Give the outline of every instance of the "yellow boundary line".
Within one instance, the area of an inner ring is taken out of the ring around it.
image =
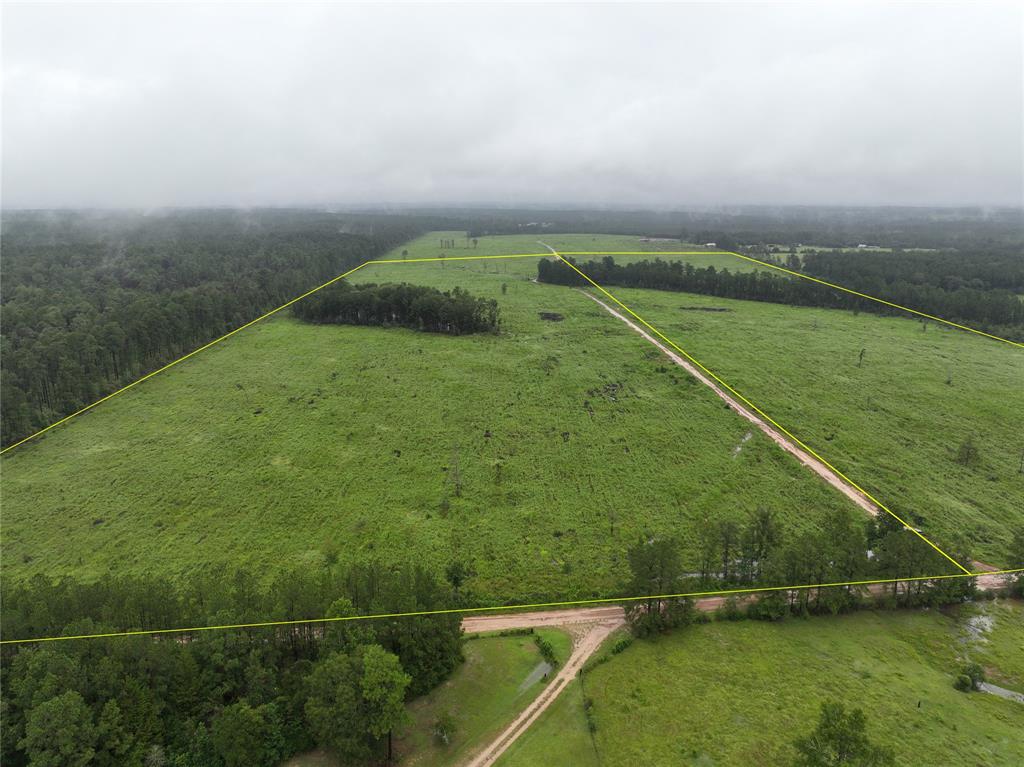
[[[177,359],[28,436],[0,450],[1,455],[92,409],[98,405],[130,389],[148,379],[178,364],[290,306],[300,300],[342,279],[368,265],[379,264],[413,263],[551,257],[551,253],[467,256],[454,256],[402,259],[379,259],[366,261],[352,269],[324,283]],[[591,255],[730,255],[812,281],[914,314],[1015,346],[1024,348],[1024,344],[1015,342],[895,304],[761,261],[729,251],[568,251],[563,254],[570,256]]]
[[[369,265],[376,264],[410,263],[550,257],[554,255],[680,353],[788,436],[803,448],[963,571],[957,574],[773,587],[765,587],[676,594],[610,598],[477,608],[463,608],[429,611],[209,626],[11,640],[0,640],[1,645],[149,635],[278,626],[290,626],[319,623],[450,614],[466,614],[502,610],[517,610],[590,604],[617,603],[655,599],[682,598],[865,585],[1019,573],[1024,569],[1014,569],[971,573],[910,525],[838,470],[719,377],[572,264],[564,259],[562,255],[732,255],[885,304],[947,324],[1017,346],[1024,346],[1019,344],[844,288],[728,251],[707,251],[567,252],[563,254],[553,250],[549,253],[543,253],[370,260],[302,294],[98,400],[1,450],[0,455],[31,440],[224,340]]]
[[[936,551],[965,573],[969,571],[935,544],[823,458],[812,449],[783,427],[739,392],[640,316],[612,294],[589,277],[574,264],[552,249],[552,254],[576,272],[594,287],[627,312],[651,331],[737,397],[848,483],[924,541]]]
[[[273,621],[205,626],[113,632],[67,636],[54,636],[0,641],[0,645],[8,645],[121,637],[163,635],[212,631],[294,626],[342,622],[447,615],[465,615],[492,612],[599,604],[617,604],[657,599],[678,599],[828,588],[849,587],[1013,574],[1024,572],[1023,568],[996,571],[972,572],[924,576],[781,586],[756,587],[684,593],[574,600],[542,603],[417,611],[394,613]]]
[[[779,266],[752,257],[729,251],[595,251],[585,251],[571,252],[567,251],[561,254],[567,256],[624,255],[729,255],[772,269],[835,289],[894,308],[998,341],[1020,348],[1024,348],[1024,344],[1007,339],[894,303]]]
[[[210,342],[167,364],[141,377],[135,381],[109,394],[79,410],[0,450],[1,455],[92,409],[98,405],[130,389],[148,379],[167,370],[201,352],[223,341],[237,333],[271,316],[307,297],[369,265],[376,264],[403,263],[412,263],[428,261],[449,261],[541,257],[549,257],[549,253],[515,254],[511,255],[406,259],[370,260],[300,295]]]

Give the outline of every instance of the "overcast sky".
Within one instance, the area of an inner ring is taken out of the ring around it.
[[[813,5],[344,5],[5,5],[3,12],[3,204],[8,207],[118,207],[466,202],[616,204],[668,207],[711,204],[1023,204],[1022,17],[1020,4],[854,5]]]

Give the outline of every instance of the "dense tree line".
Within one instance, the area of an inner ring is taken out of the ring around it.
[[[970,322],[993,328],[1004,326],[1024,326],[1024,268],[1024,254],[1019,248],[991,247],[966,253],[947,251],[924,252],[910,251],[891,253],[866,252],[853,254],[840,252],[816,252],[804,254],[802,268],[805,273],[899,304],[955,321]],[[1019,335],[1022,329],[1018,327],[1014,331]]]
[[[2,648],[3,765],[172,765],[179,767],[275,765],[290,755],[319,745],[354,764],[378,760],[388,754],[389,732],[404,721],[404,701],[437,686],[462,659],[460,620],[454,615],[166,635],[79,640]],[[458,603],[449,587],[418,567],[390,570],[373,564],[348,568],[297,569],[260,588],[254,574],[213,571],[178,584],[159,578],[105,578],[93,583],[41,578],[4,588],[4,638],[102,633],[113,630],[232,624],[257,621],[441,609]]]
[[[498,234],[594,233],[646,236],[679,240],[688,243],[715,242],[720,248],[732,250],[739,246],[754,246],[765,243],[790,244],[814,244],[829,248],[854,247],[863,242],[887,248],[954,248],[965,253],[992,245],[1012,245],[1019,250],[1024,243],[1024,213],[1020,209],[859,207],[795,206],[731,206],[727,208],[656,211],[613,209],[443,209],[419,210],[421,214],[444,215],[450,219],[447,229],[466,229],[471,236]]]
[[[965,288],[984,291],[1002,289],[1024,295],[1024,254],[1017,248],[989,246],[966,253],[946,250],[885,252],[867,251],[854,253],[831,251],[814,251],[806,253],[803,258],[804,268],[807,273],[844,284],[853,283],[873,284],[881,286],[903,283],[934,286],[951,292]]]
[[[164,214],[5,213],[3,221],[2,340],[2,442],[6,445],[96,400],[115,389],[254,318],[260,314],[419,233],[427,222],[414,218],[355,217],[311,211],[189,211]]]
[[[580,269],[599,284],[696,293],[728,298],[752,300],[794,305],[855,310],[887,315],[904,313],[891,307],[808,281],[766,271],[735,272],[710,266],[701,268],[680,261],[646,260],[617,263],[613,257],[578,264]],[[934,285],[915,285],[905,282],[889,282],[864,278],[851,286],[886,300],[992,332],[998,332],[1015,338],[1024,337],[1024,302],[1010,291],[1001,289],[990,290],[968,286],[950,290]],[[538,262],[538,279],[543,282],[580,286],[589,284],[575,271],[555,260],[543,259]],[[807,272],[819,268],[819,262],[808,256]],[[860,256],[845,255],[845,261],[856,261]]]
[[[341,281],[294,305],[293,312],[296,317],[308,322],[387,326],[398,326],[423,331],[460,335],[470,333],[496,331],[499,325],[499,312],[496,300],[472,296],[468,291],[457,287],[451,291],[443,292],[435,288],[405,284],[362,284],[354,285]]]
[[[876,588],[875,596],[889,604],[903,606],[940,605],[960,601],[975,593],[972,579],[913,580],[951,571],[949,561],[887,513],[869,521],[845,509],[828,513],[819,529],[785,535],[773,512],[760,508],[743,519],[726,515],[704,520],[697,528],[694,542],[696,555],[688,570],[681,543],[674,538],[652,538],[639,541],[628,553],[632,576],[630,594],[655,596],[633,606],[628,613],[635,632],[641,636],[688,623],[693,617],[691,601],[670,597],[674,594],[808,584],[849,583],[867,580],[893,580],[891,584]],[[814,587],[765,592],[748,607],[751,616],[775,620],[790,614],[836,613],[858,608],[867,592],[863,587],[849,585],[838,587]],[[960,544],[951,553],[964,567],[971,567],[971,557]]]

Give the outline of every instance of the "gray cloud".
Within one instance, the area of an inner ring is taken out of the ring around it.
[[[3,205],[15,207],[489,202],[680,205],[717,203],[1022,204],[1022,15],[1019,5],[958,5],[504,5],[101,6],[5,5],[3,13]]]

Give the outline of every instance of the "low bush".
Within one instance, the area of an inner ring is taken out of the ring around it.
[[[634,641],[632,635],[626,635],[619,638],[613,645],[610,652],[614,655],[622,652],[630,646]]]
[[[534,633],[534,641],[541,655],[547,663],[554,667],[559,665],[554,649],[550,642],[540,635]]]

